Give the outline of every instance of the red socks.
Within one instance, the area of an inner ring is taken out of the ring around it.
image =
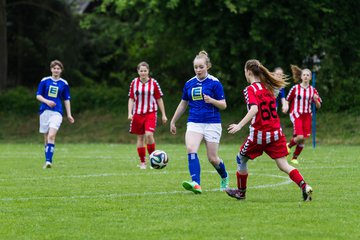
[[[302,176],[298,170],[297,169],[293,169],[289,174],[290,179],[296,183],[299,187],[304,188],[306,185],[304,180]]]
[[[241,174],[237,171],[236,173],[237,179],[237,183],[238,189],[242,189],[242,190],[246,189],[247,185],[247,182],[248,174],[243,175]]]
[[[140,158],[141,163],[142,162],[145,162],[146,148],[144,147],[140,147],[138,148],[137,149],[138,154]]]
[[[147,149],[149,156],[154,150],[155,152],[155,143],[151,144],[147,144]]]
[[[295,143],[294,138],[292,138],[289,143],[288,145],[290,148],[296,145],[296,141]]]
[[[304,145],[302,144],[298,144],[296,147],[296,148],[293,154],[293,158],[296,159],[300,154],[304,147]]]
[[[147,144],[147,147],[140,147],[137,148],[137,151],[141,162],[145,162],[146,160],[146,148],[147,148],[148,154],[151,154],[154,150],[155,152],[155,143],[151,144]]]

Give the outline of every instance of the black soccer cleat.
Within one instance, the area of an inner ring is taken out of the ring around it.
[[[304,201],[311,201],[312,199],[312,194],[313,190],[311,186],[307,185],[302,189],[303,197]]]
[[[226,189],[225,192],[231,197],[235,198],[239,200],[245,200],[246,196],[245,197],[246,193],[246,190],[234,189]]]

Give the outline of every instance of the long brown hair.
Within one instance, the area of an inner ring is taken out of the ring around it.
[[[300,68],[296,65],[290,65],[292,73],[293,78],[295,83],[300,82],[302,82],[301,77],[303,71],[309,71],[310,75],[311,78],[311,73],[310,69],[302,69]]]
[[[259,78],[261,82],[265,85],[267,89],[271,91],[273,94],[280,89],[284,87],[289,84],[287,83],[288,77],[284,74],[283,73],[280,77],[271,72],[257,60],[255,59],[251,59],[246,62],[245,67],[246,70],[250,70],[254,75],[255,76]]]

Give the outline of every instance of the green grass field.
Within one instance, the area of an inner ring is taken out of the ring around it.
[[[159,144],[158,148],[166,150],[170,159],[169,164],[165,169],[159,170],[150,169],[142,170],[136,167],[137,161],[135,145],[105,144],[60,144],[56,146],[53,169],[42,169],[43,161],[43,146],[26,144],[1,144],[0,195],[0,239],[249,239],[360,239],[360,183],[360,148],[356,146],[318,146],[314,151],[309,143],[303,152],[299,169],[314,190],[313,202],[303,202],[300,191],[296,185],[288,180],[287,176],[278,170],[274,162],[265,155],[248,164],[250,172],[246,201],[238,201],[219,191],[219,177],[205,158],[204,145],[199,154],[201,159],[203,195],[196,195],[182,189],[181,182],[189,179],[186,151],[184,145],[169,145]],[[220,155],[224,159],[231,177],[231,186],[235,187],[235,173],[236,167],[234,157],[238,150],[238,145],[225,144],[220,146]]]

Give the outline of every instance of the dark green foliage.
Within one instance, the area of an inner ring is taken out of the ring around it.
[[[79,113],[91,110],[103,110],[108,112],[117,113],[127,111],[128,93],[128,89],[123,89],[116,87],[110,87],[102,85],[93,86],[91,87],[83,87],[71,88],[71,97],[72,95],[71,104],[72,112],[76,114]],[[9,113],[23,115],[30,115],[37,112],[39,109],[40,103],[36,98],[36,90],[34,89],[30,90],[24,87],[18,87],[9,90],[0,95],[0,112],[5,113]]]
[[[103,110],[116,113],[127,111],[127,107],[128,99],[127,95],[128,93],[128,89],[123,89],[116,87],[101,86],[99,85],[97,86],[87,87],[75,88],[71,90],[72,99],[71,101],[72,109],[74,113],[78,113],[90,110]]]
[[[74,15],[63,1],[26,1],[15,0],[7,3],[9,55],[9,77],[12,86],[23,85],[34,87],[43,76],[49,74],[48,64],[54,57],[64,61],[65,68],[64,77],[75,87],[91,86],[95,83],[107,86],[115,86],[121,89],[128,89],[129,82],[136,74],[136,65],[141,61],[147,61],[150,65],[151,75],[159,81],[166,95],[180,95],[184,82],[194,75],[192,62],[196,54],[204,48],[209,54],[213,64],[210,73],[218,77],[223,83],[229,106],[234,107],[243,102],[242,91],[246,84],[243,71],[245,61],[255,57],[271,70],[278,66],[284,67],[285,73],[290,74],[289,64],[312,68],[312,64],[303,60],[316,54],[322,58],[321,68],[317,76],[317,88],[324,101],[323,108],[327,111],[359,111],[359,89],[357,81],[360,70],[360,27],[360,15],[353,12],[360,7],[359,1],[322,0],[318,1],[306,0],[302,1],[230,0],[216,0],[212,1],[198,0],[112,0],[94,1],[98,6],[89,9],[89,12],[80,16]],[[94,100],[94,106],[101,105]],[[27,24],[29,18],[33,24]]]
[[[73,78],[77,77],[76,70],[82,67],[84,60],[81,51],[82,43],[84,39],[76,15],[72,14],[70,7],[61,0],[47,0],[43,1],[33,0],[26,1],[16,0],[12,0],[7,2],[8,28],[8,58],[9,64],[8,83],[8,87],[12,87],[20,85],[31,87],[35,87],[44,75],[50,75],[50,60],[58,59],[63,62],[65,67],[64,78]],[[76,82],[80,83],[79,78]]]
[[[32,91],[27,88],[23,87],[18,87],[9,90],[1,94],[0,95],[0,112],[8,114],[28,115],[32,113],[35,113],[38,109],[36,97],[36,91]]]
[[[277,66],[283,67],[286,73],[290,74],[289,64],[296,64],[302,67],[312,68],[311,64],[303,63],[304,59],[315,54],[321,56],[323,60],[317,87],[324,100],[325,109],[333,111],[339,110],[352,109],[356,103],[342,96],[336,101],[333,94],[346,95],[353,90],[350,86],[360,67],[359,61],[359,42],[357,38],[359,30],[347,31],[348,27],[358,25],[359,17],[348,13],[357,7],[354,2],[348,4],[340,1],[281,1],[271,2],[263,0],[251,1],[194,1],[186,0],[126,1],[110,0],[104,2],[100,11],[85,18],[88,29],[98,28],[100,19],[107,19],[107,31],[101,35],[117,32],[116,37],[125,53],[125,62],[114,54],[106,55],[110,59],[118,64],[119,71],[125,76],[132,74],[132,67],[140,60],[147,60],[152,67],[154,76],[166,81],[166,90],[171,94],[177,93],[185,81],[193,75],[192,61],[197,52],[202,49],[208,50],[214,66],[210,72],[219,78],[223,83],[229,104],[235,106],[242,100],[241,91],[246,85],[243,74],[243,66],[246,59],[257,58],[271,70]],[[168,83],[168,79],[176,80]],[[338,93],[341,88],[343,93]],[[111,78],[101,75],[107,79]]]

